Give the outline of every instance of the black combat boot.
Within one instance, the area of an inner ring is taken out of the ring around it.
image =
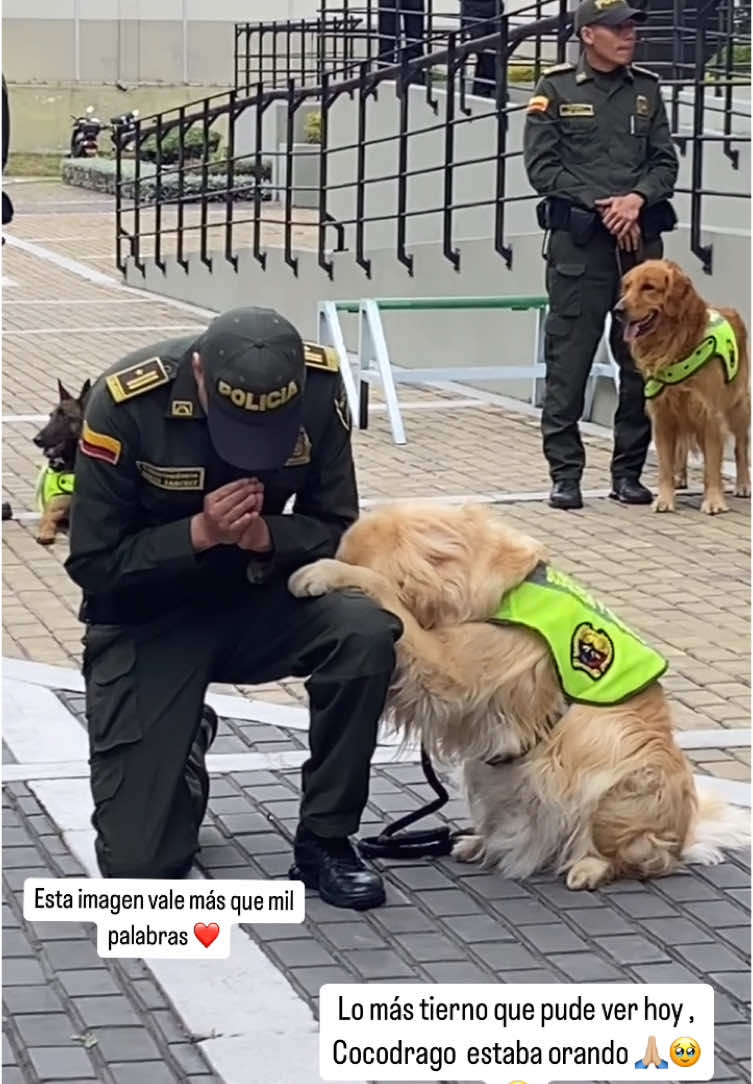
[[[302,880],[307,887],[317,890],[324,901],[336,907],[364,910],[384,904],[386,896],[381,876],[376,872],[367,868],[348,838],[324,838],[315,835],[300,824],[294,842],[294,855],[295,863],[290,870],[289,877],[294,880]]]

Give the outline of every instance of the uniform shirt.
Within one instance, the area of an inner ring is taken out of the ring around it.
[[[591,68],[582,54],[577,65],[562,64],[548,70],[538,83],[528,105],[524,131],[524,163],[530,183],[540,196],[557,196],[592,210],[596,199],[636,192],[644,197],[647,207],[671,197],[680,165],[671,137],[657,74],[634,65],[604,74]]]
[[[283,469],[255,474],[264,485],[263,516],[269,528],[273,548],[269,554],[256,555],[227,544],[197,554],[190,540],[190,517],[202,511],[204,495],[234,480],[252,475],[223,462],[213,449],[190,363],[196,339],[183,337],[136,351],[103,373],[90,392],[75,468],[75,493],[71,510],[69,574],[84,591],[81,620],[99,624],[134,624],[188,604],[219,605],[249,583],[284,577],[297,567],[323,556],[333,556],[343,530],[357,518],[358,499],[350,440],[351,423],[340,373],[320,348],[308,347],[302,424],[296,448]],[[290,496],[296,495],[292,513],[282,514]]]

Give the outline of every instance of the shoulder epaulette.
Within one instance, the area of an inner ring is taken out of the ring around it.
[[[542,74],[545,76],[549,76],[557,73],[575,70],[575,65],[571,63],[565,62],[553,66],[544,70]]]
[[[304,342],[304,354],[305,362],[308,367],[331,372],[338,372],[340,367],[338,352],[332,347],[309,342]]]
[[[171,378],[171,373],[161,359],[155,356],[121,370],[107,377],[106,383],[114,402],[121,403],[152,390],[169,382]]]
[[[635,73],[647,76],[656,81],[660,81],[660,75],[652,70],[636,65],[631,65],[631,70]]]

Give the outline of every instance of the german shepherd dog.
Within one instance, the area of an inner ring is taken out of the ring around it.
[[[86,379],[77,398],[69,392],[58,379],[59,402],[50,414],[49,420],[33,439],[35,445],[42,450],[48,462],[40,481],[38,493],[41,507],[41,514],[36,541],[42,545],[54,545],[58,531],[67,529],[71,499],[70,492],[57,492],[45,499],[44,475],[73,475],[76,452],[82,429],[85,405],[91,388],[91,381]]]

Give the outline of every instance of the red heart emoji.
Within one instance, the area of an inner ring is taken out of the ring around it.
[[[220,928],[218,924],[213,922],[208,925],[201,923],[194,924],[194,933],[197,939],[207,948],[215,941],[219,934]]]

